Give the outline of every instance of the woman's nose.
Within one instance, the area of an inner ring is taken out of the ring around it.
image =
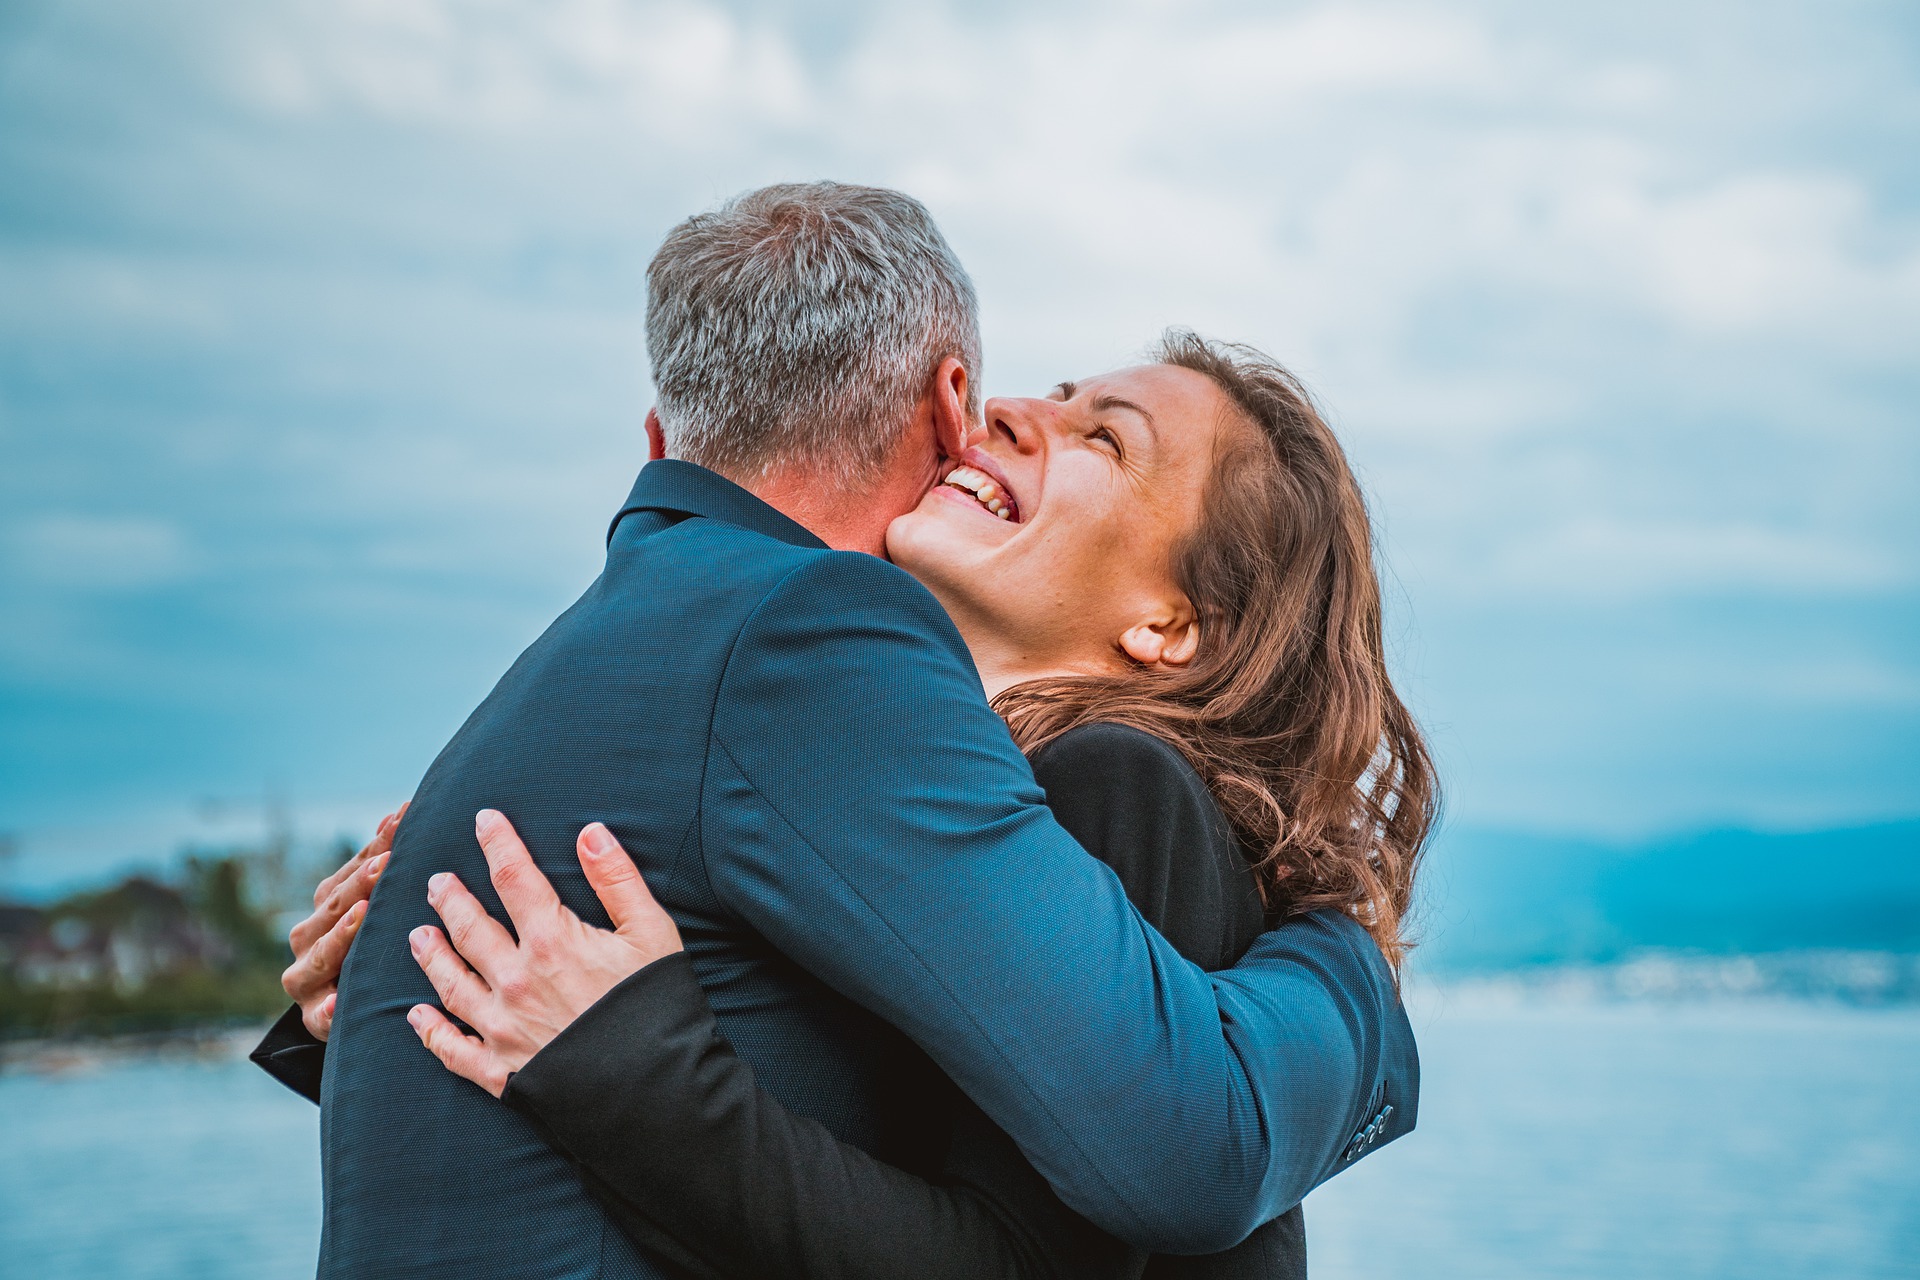
[[[1044,426],[1041,419],[1048,410],[1054,407],[1054,402],[1019,398],[994,398],[986,403],[983,414],[989,439],[1002,441],[1023,453],[1037,447]]]

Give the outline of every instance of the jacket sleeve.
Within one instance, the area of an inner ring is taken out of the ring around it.
[[[986,702],[959,636],[933,597],[899,570],[871,557],[839,554],[814,558],[773,589],[741,630],[718,695],[702,799],[700,842],[713,892],[806,969],[910,1035],[1021,1149],[1067,1204],[1119,1238],[1152,1252],[1203,1253],[1225,1249],[1294,1204],[1333,1168],[1370,1096],[1381,1049],[1359,1000],[1327,988],[1334,973],[1298,963],[1285,942],[1262,937],[1236,970],[1212,979],[1140,919],[1112,871],[1084,852],[1051,817],[1029,767]]]

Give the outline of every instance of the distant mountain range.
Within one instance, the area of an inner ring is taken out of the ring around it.
[[[1810,950],[1920,952],[1920,820],[1790,835],[1724,831],[1627,846],[1471,828],[1444,831],[1429,854],[1415,932],[1423,943],[1416,955],[1424,969],[1459,972],[1549,964],[1606,963],[1647,949],[1725,955]]]

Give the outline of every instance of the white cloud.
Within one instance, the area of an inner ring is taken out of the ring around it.
[[[395,125],[440,128],[476,135],[627,131],[672,138],[687,148],[716,141],[728,127],[801,111],[806,103],[802,71],[791,48],[714,6],[684,3],[620,3],[615,0],[575,0],[539,5],[411,0],[355,3],[309,4],[252,16],[232,37],[227,53],[232,81],[257,104],[295,116],[316,116],[343,109],[364,111]]]
[[[68,515],[52,515],[21,521],[7,535],[9,558],[19,576],[63,588],[109,591],[150,588],[175,581],[190,570],[193,561],[187,543],[177,528],[164,521],[135,517]]]
[[[1904,567],[1883,548],[1815,532],[1785,530],[1753,524],[1704,525],[1586,516],[1528,534],[1517,533],[1492,555],[1476,577],[1512,592],[1567,596],[1628,596],[1710,590],[1827,595],[1881,591],[1907,583]]]

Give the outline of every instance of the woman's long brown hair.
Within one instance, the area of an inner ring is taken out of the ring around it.
[[[1221,388],[1243,421],[1223,424],[1199,524],[1176,554],[1173,574],[1202,620],[1199,651],[1186,667],[1036,680],[1007,689],[994,702],[1027,753],[1083,723],[1119,723],[1153,733],[1177,747],[1205,780],[1249,854],[1266,907],[1280,918],[1332,907],[1364,925],[1396,972],[1410,944],[1402,932],[1418,863],[1439,807],[1438,783],[1420,729],[1392,686],[1385,662],[1380,599],[1367,506],[1338,441],[1294,376],[1259,351],[1172,329],[1163,339],[1156,360],[1203,374]]]

